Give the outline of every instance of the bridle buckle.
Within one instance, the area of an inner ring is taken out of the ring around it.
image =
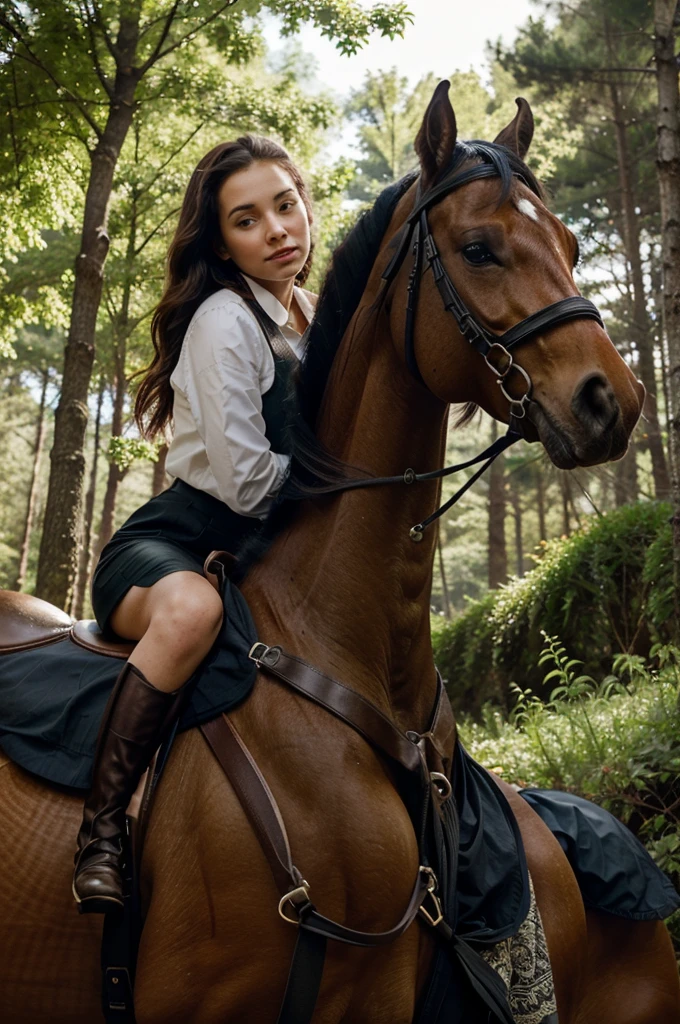
[[[470,311],[465,311],[458,320],[459,329],[464,337],[473,348],[480,349],[487,340],[484,331],[476,321]]]

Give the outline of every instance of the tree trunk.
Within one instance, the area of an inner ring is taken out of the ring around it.
[[[639,490],[636,452],[637,446],[635,439],[631,439],[628,451],[624,457],[615,464],[614,479],[615,504],[617,508],[627,504],[633,504],[638,500]]]
[[[65,354],[62,391],[55,417],[55,436],[51,456],[51,472],[40,553],[36,591],[38,595],[62,608],[69,607],[76,567],[79,519],[85,468],[84,441],[88,415],[87,402],[94,357],[96,320],[101,298],[104,266],[109,246],[107,231],[108,207],[116,164],[134,115],[134,98],[139,74],[134,68],[139,29],[139,8],[132,5],[132,16],[121,18],[118,39],[119,58],[114,91],[105,128],[91,156],[91,170],[86,193],[80,251],[75,266],[75,280],[69,331]]]
[[[437,547],[439,568],[442,588],[442,600],[445,617],[449,620],[451,619],[451,607],[447,583],[441,540],[441,534],[440,523],[438,523],[437,538]]]
[[[167,488],[168,483],[165,468],[166,459],[168,451],[168,444],[163,444],[159,449],[157,462],[153,464],[152,491],[152,497],[157,495]]]
[[[86,591],[89,580],[92,555],[92,528],[94,512],[100,439],[101,416],[105,387],[105,382],[102,374],[99,389],[93,443],[93,457],[88,490],[86,497],[82,534],[78,563],[78,570],[74,590],[74,596],[71,613],[74,618],[79,619],[83,617],[84,601]]]
[[[494,589],[507,580],[508,571],[507,560],[507,551],[505,535],[505,484],[503,455],[501,454],[492,463],[489,469],[488,526],[488,585],[490,589]],[[492,441],[496,440],[498,432],[498,424],[494,419],[492,427]]]
[[[522,577],[524,573],[523,536],[523,512],[517,483],[513,481],[510,487],[510,498],[513,511],[516,557],[516,571],[518,576]]]
[[[653,337],[646,305],[643,270],[640,249],[640,234],[634,193],[631,177],[631,164],[627,134],[627,128],[617,84],[612,82],[609,87],[617,149],[624,243],[631,276],[634,330],[634,338],[639,354],[639,365],[640,375],[647,392],[645,411],[647,423],[647,442],[651,458],[655,492],[657,499],[668,497],[670,485],[658,416],[658,393],[655,368]]]
[[[30,545],[37,501],[39,482],[39,474],[42,458],[46,428],[46,419],[45,415],[47,390],[49,379],[49,371],[45,368],[42,372],[42,380],[41,393],[33,453],[33,464],[22,543],[20,553],[18,570],[13,589],[18,591],[23,589],[25,583]]]
[[[98,560],[103,548],[110,539],[114,531],[117,494],[118,487],[126,474],[126,470],[121,469],[115,462],[109,461],[107,481],[101,519],[95,551],[95,560]],[[124,407],[127,385],[125,374],[125,341],[117,340],[114,357],[115,369],[113,412],[111,430],[111,436],[116,437],[122,435],[124,424]]]
[[[537,508],[539,531],[539,540],[543,541],[547,540],[546,512],[545,503],[545,484],[543,470],[540,462],[537,466],[536,489]]]
[[[654,52],[656,64],[658,95],[657,146],[657,169],[659,182],[663,263],[663,320],[667,343],[670,409],[670,442],[672,477],[674,586],[676,631],[680,633],[680,111],[678,67],[675,55],[675,36],[674,27],[678,12],[676,0],[654,0]]]
[[[569,537],[571,533],[570,508],[571,495],[570,488],[570,482],[567,473],[563,472],[559,476],[562,505],[562,530],[563,536]]]

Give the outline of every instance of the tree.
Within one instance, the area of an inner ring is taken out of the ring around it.
[[[668,497],[669,481],[658,412],[658,392],[654,350],[655,334],[647,304],[642,247],[648,225],[655,232],[658,209],[654,196],[650,130],[652,102],[649,42],[643,26],[649,21],[649,5],[643,0],[581,0],[576,5],[559,2],[544,5],[559,16],[556,25],[549,27],[543,19],[528,22],[511,51],[499,49],[500,60],[522,86],[532,86],[540,97],[559,97],[569,112],[571,120],[582,127],[583,137],[579,158],[558,165],[558,205],[573,218],[579,231],[596,244],[586,249],[586,257],[613,256],[616,264],[621,251],[626,262],[624,311],[619,311],[622,339],[631,334],[639,360],[640,374],[647,390],[645,441],[650,453],[656,494],[658,498]]]
[[[362,88],[352,91],[346,109],[347,116],[356,123],[362,159],[357,163],[357,177],[349,194],[354,198],[370,200],[389,183],[403,176],[417,165],[413,142],[427,106],[438,81],[437,76],[430,74],[425,76],[410,90],[407,77],[400,76],[394,68],[388,71],[367,72]],[[458,124],[463,138],[493,138],[491,116],[508,97],[503,90],[507,80],[497,79],[495,94],[485,87],[477,73],[457,71],[450,75],[451,92]]]
[[[265,8],[282,16],[284,33],[293,33],[306,20],[316,24],[346,52],[354,52],[375,29],[390,37],[400,32],[410,16],[403,3],[364,9],[351,0],[310,0],[302,5],[291,0],[270,0],[234,10],[236,0],[197,0],[190,6],[175,0],[62,0],[58,5],[52,0],[7,0],[0,10],[0,88],[16,155],[49,140],[52,151],[57,139],[75,140],[85,149],[89,161],[65,357],[62,392],[56,416],[50,480],[38,578],[38,592],[61,607],[68,604],[75,568],[79,519],[85,464],[83,446],[87,416],[87,401],[95,349],[95,333],[109,243],[108,214],[116,166],[135,116],[145,104],[170,103],[177,94],[192,95],[196,89],[195,72],[203,47],[211,45],[223,61],[211,65],[213,85],[225,87],[225,65],[241,63],[257,50],[260,35],[245,18]]]
[[[508,574],[507,551],[505,532],[506,499],[505,489],[504,457],[502,453],[492,463],[488,471],[488,589],[494,589],[506,582]],[[496,441],[498,434],[498,424],[496,420],[492,420],[491,442]]]
[[[659,184],[661,212],[661,232],[663,259],[663,316],[668,355],[668,372],[670,408],[670,443],[672,475],[674,584],[676,631],[680,631],[680,112],[678,68],[675,52],[675,29],[680,19],[676,0],[654,0],[654,53],[656,65],[658,102],[657,127],[657,169]]]

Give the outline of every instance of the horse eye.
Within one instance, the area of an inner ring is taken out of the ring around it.
[[[498,263],[497,259],[484,243],[480,242],[474,242],[463,247],[462,252],[464,259],[473,266],[481,266],[492,262]]]

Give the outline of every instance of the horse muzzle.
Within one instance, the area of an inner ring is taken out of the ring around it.
[[[529,417],[552,462],[561,469],[592,466],[622,458],[627,450],[630,436],[639,416],[644,392],[636,396],[635,409],[623,411],[613,388],[603,374],[595,372],[584,378],[574,390],[566,415],[558,417],[537,399],[531,402]]]

